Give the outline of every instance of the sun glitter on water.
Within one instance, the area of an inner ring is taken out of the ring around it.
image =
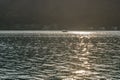
[[[92,34],[92,32],[84,31],[70,31],[70,33],[75,34]]]

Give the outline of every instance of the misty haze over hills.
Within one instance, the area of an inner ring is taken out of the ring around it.
[[[22,26],[18,28],[17,26],[13,27],[13,25],[40,25],[59,25],[69,25],[66,27],[64,26],[60,29],[72,29],[74,25],[75,27],[73,28],[77,29],[79,29],[82,27],[86,29],[87,29],[92,26],[96,28],[95,29],[102,27],[107,27],[105,28],[110,29],[110,27],[115,26],[119,27],[120,25],[120,0],[0,0],[0,23],[1,27],[0,29],[42,29],[43,27],[44,26],[40,26],[22,27]],[[52,27],[48,28],[51,29],[52,29]],[[4,26],[8,25],[7,26],[7,27]],[[59,30],[59,27],[58,28]]]

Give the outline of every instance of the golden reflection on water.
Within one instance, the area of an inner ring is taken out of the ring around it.
[[[69,33],[76,34],[92,34],[93,32],[81,31],[72,31]]]
[[[98,32],[97,34],[97,32],[91,31],[71,31],[67,33],[70,34],[77,35],[75,36],[81,39],[82,38],[88,38],[89,40],[90,37],[94,37],[98,36],[98,33],[100,34],[102,34],[102,32]],[[100,36],[100,35],[99,34],[99,36]]]
[[[92,76],[99,73],[93,72],[92,73],[93,66],[91,62],[90,64],[90,58],[89,57],[92,53],[91,54],[90,50],[93,46],[94,45],[90,42],[90,38],[93,37],[94,37],[94,33],[92,32],[86,32],[82,31],[84,32],[70,32],[73,34],[84,34],[80,37],[77,37],[81,39],[80,43],[78,45],[80,46],[76,46],[76,49],[80,49],[79,50],[79,52],[77,52],[78,50],[74,51],[76,50],[73,51],[77,53],[76,54],[77,55],[72,56],[72,58],[76,58],[75,57],[79,60],[73,59],[72,61],[73,63],[77,63],[75,64],[80,66],[74,67],[72,67],[73,72],[72,70],[71,73],[67,78],[63,79],[64,80],[75,80],[80,79],[80,77],[84,80],[86,78],[90,76]],[[92,33],[92,37],[91,35]],[[70,66],[69,68],[71,68]]]

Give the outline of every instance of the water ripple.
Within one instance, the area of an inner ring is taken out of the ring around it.
[[[3,80],[119,80],[120,78],[120,61],[120,38],[117,36],[112,36],[95,37],[89,36],[65,37],[26,37],[17,36],[13,37],[0,37],[0,79]]]

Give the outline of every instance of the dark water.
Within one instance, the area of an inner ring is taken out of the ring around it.
[[[71,36],[70,34],[65,35],[63,35],[67,33],[63,33],[62,36],[58,36],[61,34],[57,34],[57,36],[53,36],[53,34],[50,34],[46,36],[45,35],[29,36],[22,36],[25,34],[19,34],[19,36],[15,36],[12,34],[10,34],[14,36],[11,36],[5,33],[1,33],[0,40],[0,80],[120,80],[120,32],[109,32],[89,33],[83,32],[78,34],[78,31],[76,34]]]

